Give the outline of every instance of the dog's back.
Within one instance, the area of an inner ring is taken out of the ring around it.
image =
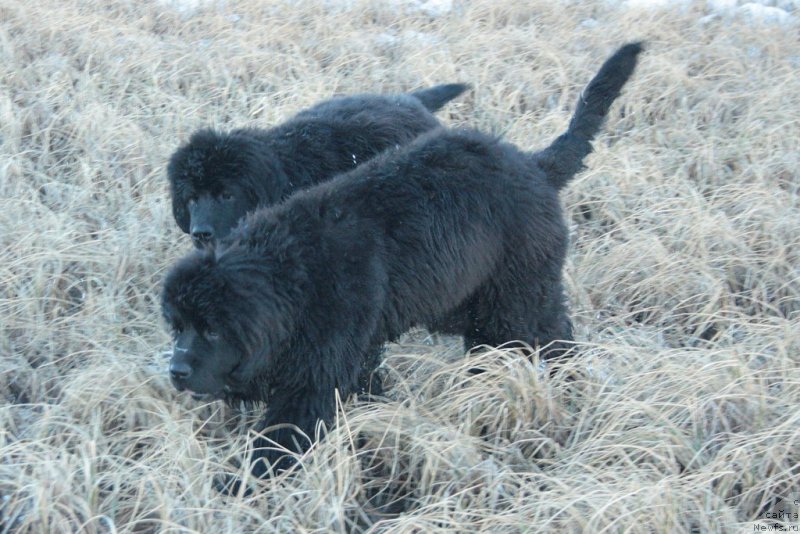
[[[350,170],[387,149],[406,145],[420,135],[440,127],[440,123],[432,113],[467,89],[465,84],[446,84],[408,94],[384,95],[369,94],[337,97],[309,108],[283,124],[260,134],[260,138],[279,156],[296,189],[316,184],[336,174]]]
[[[414,91],[410,93],[386,94],[367,93],[363,94],[337,96],[319,103],[298,113],[289,121],[298,120],[345,120],[358,113],[377,114],[390,114],[397,111],[411,111],[418,113],[424,111],[431,114],[438,111],[448,103],[469,89],[470,85],[461,83],[439,85]]]

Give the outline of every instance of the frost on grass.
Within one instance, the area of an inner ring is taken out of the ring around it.
[[[795,0],[762,0],[758,1],[732,0],[626,0],[619,1],[613,0],[610,2],[627,9],[650,11],[658,10],[663,11],[675,10],[686,13],[691,9],[702,9],[706,14],[697,19],[700,24],[706,24],[711,21],[719,18],[726,19],[737,18],[753,24],[779,24],[784,25],[797,23],[797,12],[800,7],[800,3]]]

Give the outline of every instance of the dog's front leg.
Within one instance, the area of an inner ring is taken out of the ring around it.
[[[330,423],[336,408],[334,388],[324,393],[317,391],[313,392],[306,388],[300,388],[290,392],[284,391],[275,391],[263,418],[254,429],[259,435],[252,441],[252,454],[251,473],[256,478],[267,478],[290,469],[297,463],[298,456],[307,451],[315,439],[318,422]],[[242,492],[242,481],[238,477],[228,476],[216,483],[217,489],[224,493],[234,495]],[[251,488],[244,488],[245,496],[251,493]]]
[[[297,462],[297,456],[308,450],[315,438],[318,422],[330,423],[335,409],[335,400],[334,391],[323,395],[304,392],[282,399],[278,403],[271,399],[269,408],[255,429],[259,435],[253,440],[252,471],[253,475],[260,478],[274,474],[278,474],[292,467]]]

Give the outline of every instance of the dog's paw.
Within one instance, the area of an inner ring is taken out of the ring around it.
[[[213,482],[215,490],[222,494],[230,496],[242,496],[246,497],[252,495],[253,489],[244,483],[241,478],[234,475],[227,474],[215,478]]]

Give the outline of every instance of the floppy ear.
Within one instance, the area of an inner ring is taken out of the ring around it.
[[[231,378],[239,385],[246,385],[256,380],[262,379],[269,371],[270,364],[269,357],[266,350],[262,349],[252,354],[241,360],[236,368],[231,374]]]
[[[171,156],[167,166],[167,177],[169,182],[173,216],[176,222],[183,232],[188,234],[190,231],[190,215],[187,206],[187,199],[181,183],[179,181],[184,173],[187,145],[179,148]]]
[[[184,233],[190,233],[190,216],[185,202],[172,188],[171,192],[172,202],[172,210],[175,221]]]

